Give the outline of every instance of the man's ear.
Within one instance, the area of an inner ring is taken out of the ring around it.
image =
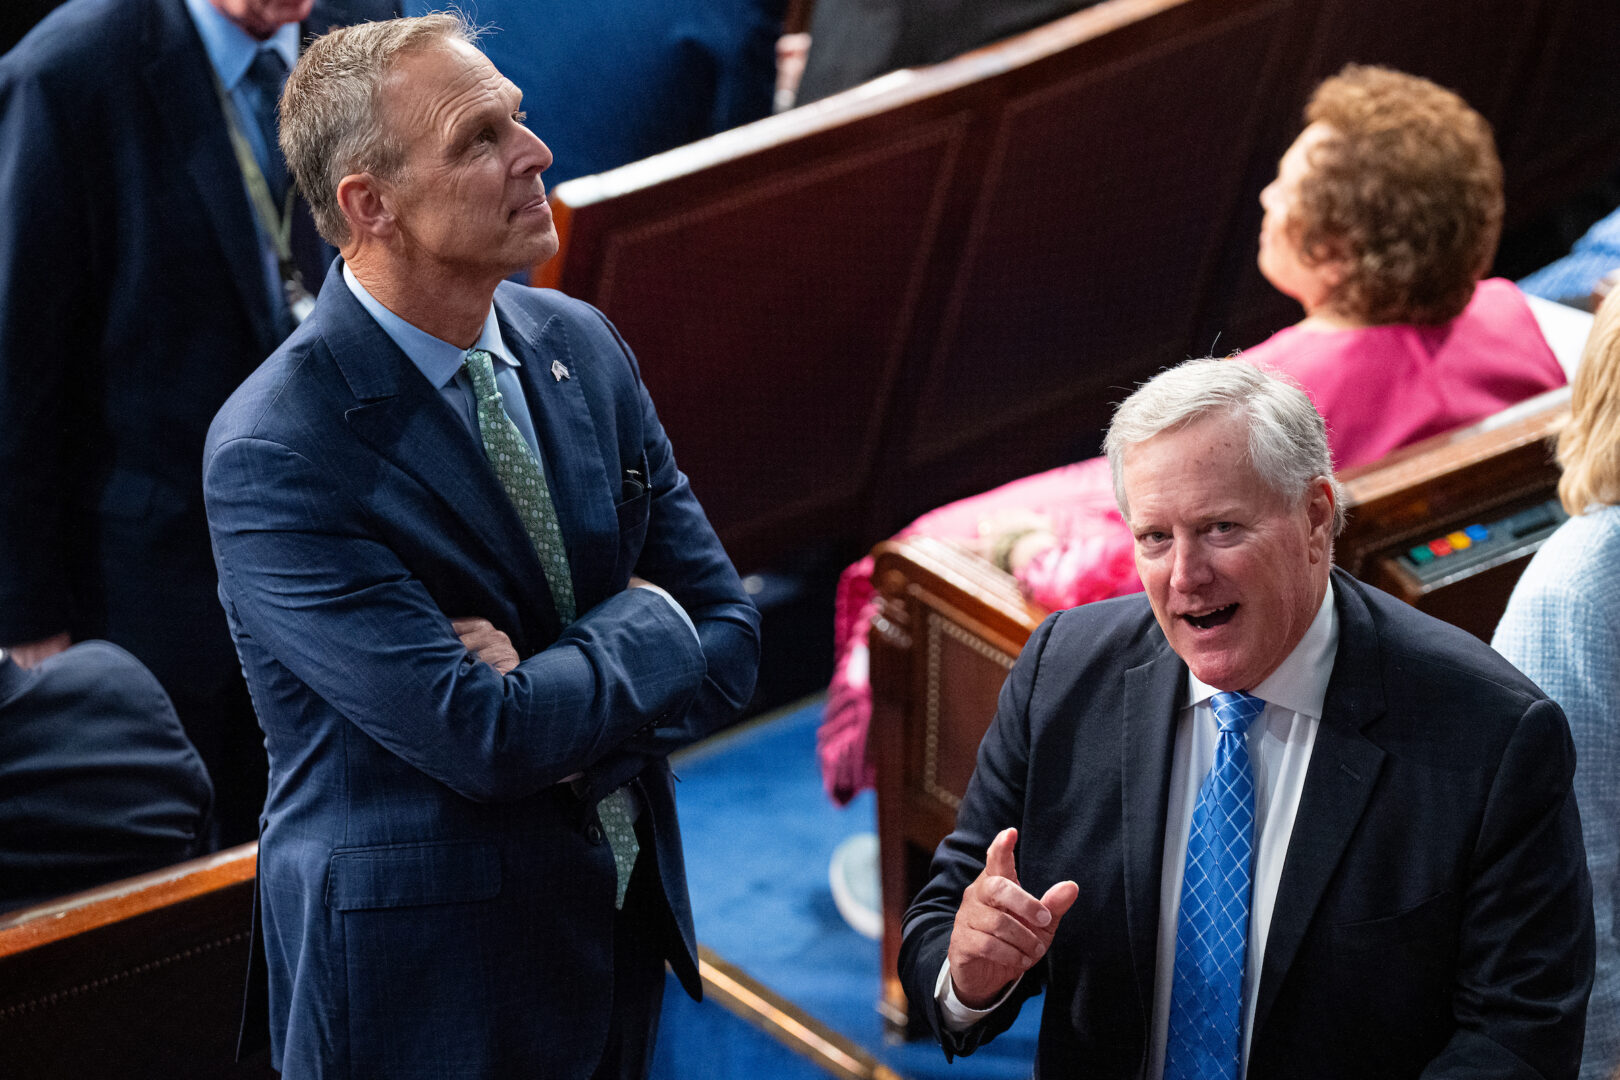
[[[1316,477],[1311,483],[1306,503],[1307,520],[1310,531],[1310,550],[1312,562],[1331,557],[1336,506],[1335,491],[1331,481],[1326,477]]]
[[[351,232],[384,240],[394,232],[396,225],[385,183],[371,173],[364,172],[347,175],[339,181],[336,192],[338,206],[348,222]]]

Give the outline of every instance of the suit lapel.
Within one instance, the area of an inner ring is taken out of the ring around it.
[[[1330,683],[1285,861],[1267,940],[1253,1027],[1257,1039],[1330,881],[1365,810],[1380,771],[1384,752],[1362,735],[1362,728],[1383,714],[1385,706],[1379,669],[1380,644],[1358,586],[1339,570],[1333,577],[1339,625],[1339,641]]]
[[[1151,1017],[1156,957],[1164,840],[1176,725],[1176,706],[1187,668],[1165,644],[1159,658],[1125,672],[1122,760],[1122,822],[1127,926],[1143,1015]]]
[[[564,537],[576,595],[582,612],[605,595],[618,549],[600,538],[617,536],[614,501],[620,489],[620,478],[607,470],[584,388],[586,379],[580,358],[573,350],[564,321],[554,313],[542,323],[498,291],[495,306],[504,341],[521,359],[519,372],[542,453],[548,485]],[[559,378],[552,365],[561,364],[567,375]]]
[[[195,204],[201,208],[265,355],[273,351],[280,339],[270,306],[252,213],[230,143],[206,52],[181,0],[159,0],[146,6],[145,55],[149,58],[141,73],[151,112],[158,117],[170,160],[180,163]]]
[[[344,414],[350,429],[381,455],[441,498],[455,518],[464,522],[483,545],[483,552],[468,552],[471,561],[497,569],[508,582],[521,611],[541,614],[537,626],[554,636],[557,622],[555,607],[527,533],[476,440],[428,382],[361,306],[341,277],[341,261],[331,267],[321,291],[318,314],[323,337],[359,404]]]

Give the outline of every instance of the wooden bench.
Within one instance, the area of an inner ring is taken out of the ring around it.
[[[250,844],[0,917],[0,1076],[32,1080],[83,1080],[95,1077],[149,1077],[167,1080],[274,1077],[266,1050],[241,1065],[234,1062],[248,954],[257,846]]]
[[[820,102],[604,174],[567,181],[552,193],[563,248],[539,278],[604,309],[630,341],[693,487],[742,570],[774,565],[819,542],[851,555],[939,504],[1094,452],[1113,400],[1160,365],[1253,344],[1298,314],[1254,269],[1260,192],[1300,124],[1300,109],[1314,84],[1350,60],[1391,63],[1458,88],[1496,125],[1508,179],[1510,221],[1526,220],[1620,161],[1620,110],[1592,111],[1580,101],[1620,99],[1620,65],[1594,62],[1620,10],[1588,0],[1405,0],[1113,0],[935,67],[895,73]]]
[[[876,546],[874,579],[881,603],[870,637],[873,710],[869,749],[876,766],[884,928],[882,1012],[895,1031],[908,1028],[906,1002],[896,974],[903,910],[925,882],[932,853],[951,828],[1002,683],[1023,645],[1047,612],[1025,601],[1012,578],[977,556],[931,537],[909,537]],[[1517,540],[1489,562],[1426,584],[1415,580],[1401,557],[1409,548],[1474,524],[1498,521],[1552,497],[1558,474],[1546,439],[1567,414],[1569,389],[1561,387],[1467,428],[1426,440],[1343,475],[1350,519],[1334,550],[1336,562],[1359,577],[1488,640],[1517,578],[1540,538]]]

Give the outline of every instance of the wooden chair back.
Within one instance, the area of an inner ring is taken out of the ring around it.
[[[250,942],[257,845],[250,844],[0,917],[0,1076],[46,1080],[81,1080],[88,1077],[161,1077],[167,1080],[274,1077],[266,1051],[240,1065],[234,1061]]]

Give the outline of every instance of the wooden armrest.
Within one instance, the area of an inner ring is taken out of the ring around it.
[[[1557,484],[1558,470],[1548,443],[1568,416],[1570,390],[1567,386],[1551,390],[1502,411],[1475,424],[1413,444],[1372,463],[1340,473],[1350,520],[1335,547],[1336,563],[1360,577],[1368,558],[1413,538],[1434,533],[1465,517],[1483,515],[1538,494],[1544,496]]]
[[[917,587],[930,595],[931,604],[948,617],[973,623],[980,632],[998,638],[1000,646],[1015,654],[1049,612],[1025,598],[1014,578],[981,557],[949,542],[926,536],[912,536],[886,541],[874,547],[874,582],[880,595],[898,597]]]

